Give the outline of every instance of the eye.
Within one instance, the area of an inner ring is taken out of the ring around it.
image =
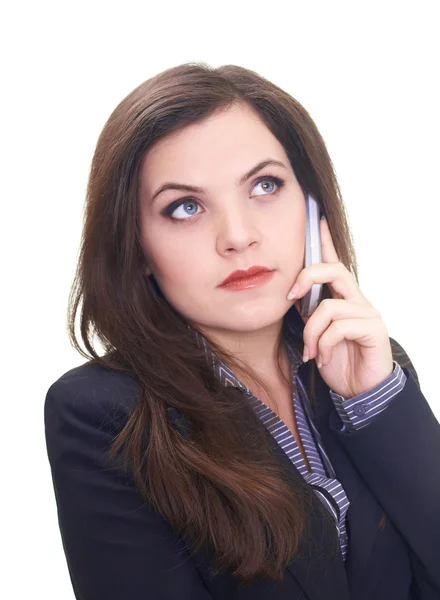
[[[279,191],[282,188],[284,184],[284,180],[281,179],[277,177],[271,176],[262,176],[257,182],[255,187],[256,187],[262,183],[267,182],[269,182],[270,186],[268,187],[274,186],[278,189],[275,191]],[[272,187],[269,191],[270,194],[274,192]],[[256,194],[259,195],[267,195],[265,194]]]
[[[196,200],[188,198],[190,199],[183,199],[175,201],[165,208],[162,214],[171,220],[180,221],[188,221],[193,216],[198,214],[195,207],[200,206],[200,205]],[[269,182],[269,189],[268,193],[256,194],[257,196],[266,195],[273,195],[279,192],[280,189],[285,185],[285,181],[283,179],[273,176],[262,176],[257,181],[254,187],[255,188],[262,183]],[[181,212],[180,216],[175,216],[179,208],[183,208],[183,212]],[[190,206],[190,213],[186,212],[186,207]]]
[[[173,203],[166,208],[163,214],[169,218],[173,220],[186,220],[196,214],[194,207],[200,206],[198,202],[194,200],[190,199],[184,200],[179,200]],[[179,216],[175,216],[180,208],[184,209]],[[189,213],[185,212],[185,208],[188,206],[191,208]]]

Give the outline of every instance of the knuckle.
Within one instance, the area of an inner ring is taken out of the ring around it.
[[[342,261],[338,260],[336,264],[338,265],[338,267],[340,270],[349,272],[346,267]]]
[[[329,310],[332,304],[332,299],[328,298],[324,298],[320,303],[320,306],[322,306],[322,310],[327,311]]]
[[[355,281],[355,279],[354,275],[345,265],[345,264],[340,261],[338,261],[338,267],[344,277],[349,277]]]
[[[332,323],[332,328],[335,334],[336,333],[338,335],[342,334],[344,330],[344,327],[342,321],[338,320]]]

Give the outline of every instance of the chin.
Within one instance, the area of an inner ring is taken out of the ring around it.
[[[209,326],[221,329],[226,329],[239,332],[255,331],[261,329],[271,326],[283,319],[291,306],[279,305],[276,306],[272,305],[271,307],[263,306],[255,307],[255,310],[251,310],[249,306],[241,308],[243,310],[230,310],[227,314],[223,313],[223,318],[219,318],[217,313]]]

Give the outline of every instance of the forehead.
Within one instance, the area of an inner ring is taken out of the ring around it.
[[[185,177],[185,182],[190,183],[189,178],[196,184],[203,184],[204,174],[216,174],[235,178],[255,164],[268,156],[281,160],[286,160],[286,155],[283,147],[255,112],[247,106],[240,105],[231,107],[196,124],[192,124],[159,140],[144,155],[141,167],[142,184],[148,188],[155,187],[171,177],[176,179]]]

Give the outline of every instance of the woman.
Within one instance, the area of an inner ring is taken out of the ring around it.
[[[421,391],[413,365],[399,344],[389,336],[381,316],[359,289],[355,255],[337,181],[323,140],[306,110],[289,95],[254,72],[233,65],[215,69],[198,63],[174,67],[141,84],[116,107],[101,133],[92,162],[81,253],[70,301],[70,333],[73,344],[88,361],[62,375],[48,390],[45,406],[46,436],[64,548],[76,597],[82,600],[110,599],[355,599],[396,600],[440,598],[440,481],[437,458],[440,454],[440,427]],[[322,263],[304,267],[307,193],[313,196],[326,220],[321,221]],[[323,284],[323,299],[310,317],[300,317],[299,302],[316,283]],[[230,273],[255,267],[260,276],[224,285]],[[73,326],[81,302],[81,336],[89,355],[80,348]],[[92,344],[95,332],[106,353],[100,357]]]

